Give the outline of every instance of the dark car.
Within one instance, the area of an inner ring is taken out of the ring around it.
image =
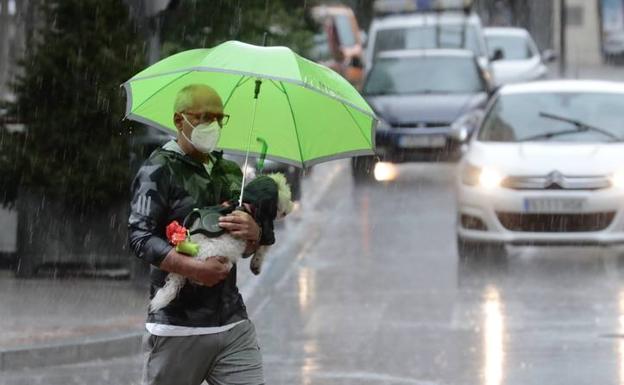
[[[479,65],[473,53],[466,50],[402,50],[381,53],[367,77],[362,93],[381,120],[376,130],[376,157],[361,157],[353,158],[353,175],[356,180],[370,179],[376,160],[398,163],[413,161],[429,161],[452,160],[458,157],[460,144],[454,138],[451,127],[454,122],[484,108],[491,90],[491,81]]]

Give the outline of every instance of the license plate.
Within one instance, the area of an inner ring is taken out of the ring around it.
[[[399,147],[406,148],[438,148],[446,146],[446,138],[441,135],[415,135],[413,136],[401,136],[399,139]]]
[[[528,213],[574,213],[583,211],[586,203],[585,199],[575,198],[526,198],[524,201],[524,211]]]

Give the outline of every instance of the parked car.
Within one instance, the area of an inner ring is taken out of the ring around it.
[[[454,121],[484,107],[491,87],[472,52],[465,50],[400,50],[380,53],[372,69],[367,75],[363,95],[381,120],[376,130],[376,152],[380,160],[391,162],[445,160],[455,156],[458,144],[451,136],[451,126]],[[375,160],[373,156],[353,158],[353,175],[356,180],[370,179]]]
[[[554,54],[550,49],[541,54],[533,39],[527,30],[520,28],[497,27],[497,28],[485,28],[485,36],[492,61],[493,76],[497,84],[503,84],[538,80],[547,78],[548,73],[548,69],[545,63],[556,59]]]
[[[425,49],[466,49],[472,51],[477,59],[480,66],[485,70],[490,70],[490,63],[481,20],[477,14],[457,11],[450,11],[446,12],[430,12],[393,14],[374,18],[369,29],[365,60],[365,67],[366,71],[371,69],[377,57],[385,51]]]
[[[320,5],[312,8],[310,14],[318,25],[318,32],[314,37],[314,47],[311,53],[311,59],[329,67],[343,76],[357,88],[361,87],[363,75],[363,50],[364,38],[352,9],[343,5]]]
[[[624,83],[567,80],[563,81],[545,81],[503,86],[489,104],[482,123],[468,145],[468,149],[460,165],[457,183],[457,238],[459,257],[469,259],[481,258],[486,255],[505,257],[506,245],[588,245],[610,246],[624,243],[624,125],[621,115],[624,105]]]

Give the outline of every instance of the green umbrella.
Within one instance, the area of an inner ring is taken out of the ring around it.
[[[268,158],[301,167],[339,158],[373,154],[376,119],[374,112],[353,86],[332,70],[301,57],[285,47],[261,47],[230,40],[211,49],[196,49],[183,52],[164,59],[145,69],[123,84],[127,93],[126,117],[171,132],[176,132],[172,117],[174,100],[178,91],[190,84],[204,84],[214,88],[223,100],[225,113],[231,116],[227,125],[222,131],[218,147],[228,153],[262,155],[263,146]]]

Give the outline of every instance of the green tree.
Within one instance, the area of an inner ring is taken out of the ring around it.
[[[20,187],[44,192],[48,197],[64,199],[69,208],[83,212],[108,205],[120,199],[126,199],[129,183],[127,129],[120,121],[124,107],[124,96],[118,85],[142,68],[145,55],[143,44],[122,0],[48,0],[41,3],[42,22],[29,45],[21,64],[23,75],[17,79],[14,85],[16,101],[9,106],[9,114],[26,125],[25,133],[12,134],[0,128],[0,190],[5,204],[13,201]]]
[[[268,45],[285,45],[304,56],[312,46],[313,25],[305,10],[317,1],[303,0],[213,0],[209,1],[195,0],[181,0],[176,8],[163,13],[162,48],[163,57],[187,49],[211,47],[227,40],[237,40],[259,45],[263,43],[264,34],[267,33]]]

